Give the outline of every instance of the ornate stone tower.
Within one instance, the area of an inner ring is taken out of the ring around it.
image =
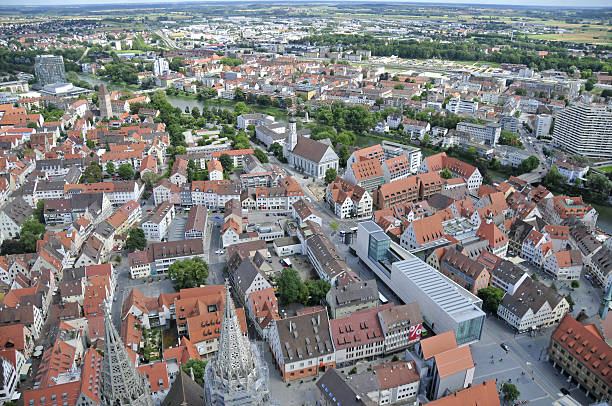
[[[98,102],[100,109],[100,118],[108,118],[110,119],[113,115],[112,109],[111,98],[110,94],[108,90],[104,84],[100,84],[98,92]]]
[[[112,323],[108,314],[105,314],[105,333],[104,356],[102,363],[102,387],[100,399],[100,405],[105,406],[154,406],[155,403],[151,397],[149,385],[148,381],[135,368],[120,337]]]
[[[267,365],[259,357],[259,353],[256,346],[250,343],[247,337],[242,334],[235,308],[230,294],[229,287],[226,287],[226,298],[219,342],[219,349],[214,359],[207,364],[205,371],[204,386],[205,398],[207,406],[246,405],[257,406],[270,405],[268,382],[268,374]]]

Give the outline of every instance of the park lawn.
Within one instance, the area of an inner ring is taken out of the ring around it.
[[[606,173],[612,173],[612,166],[607,166],[603,167],[598,167],[593,169],[596,169]]]

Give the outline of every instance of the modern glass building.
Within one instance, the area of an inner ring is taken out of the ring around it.
[[[355,248],[360,259],[366,265],[405,303],[417,301],[422,312],[425,324],[437,334],[454,329],[458,345],[464,345],[480,341],[485,318],[485,314],[482,310],[482,300],[457,284],[450,279],[392,241],[377,224],[371,221],[359,223]]]

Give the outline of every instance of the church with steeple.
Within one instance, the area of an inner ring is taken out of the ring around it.
[[[206,366],[204,377],[204,389],[205,405],[210,406],[226,406],[243,405],[262,406],[271,404],[269,395],[267,366],[260,356],[256,345],[250,343],[247,336],[242,333],[229,288],[226,283],[226,294],[218,351],[215,357]]]
[[[102,386],[99,401],[100,406],[154,406],[155,403],[151,395],[148,380],[138,372],[127,352],[126,348],[113,324],[107,311],[104,317],[105,327],[104,358],[103,358],[101,372],[101,380]]]
[[[338,170],[339,164],[339,159],[332,147],[330,139],[314,140],[308,137],[298,135],[296,121],[291,117],[289,125],[289,133],[283,147],[283,154],[291,167],[306,174],[311,176],[316,179],[323,179],[327,170],[331,168]]]

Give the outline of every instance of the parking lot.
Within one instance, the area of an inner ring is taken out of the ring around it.
[[[185,227],[187,220],[186,214],[178,214],[173,220],[168,229],[166,237],[168,241],[174,241],[183,240],[184,238]]]

